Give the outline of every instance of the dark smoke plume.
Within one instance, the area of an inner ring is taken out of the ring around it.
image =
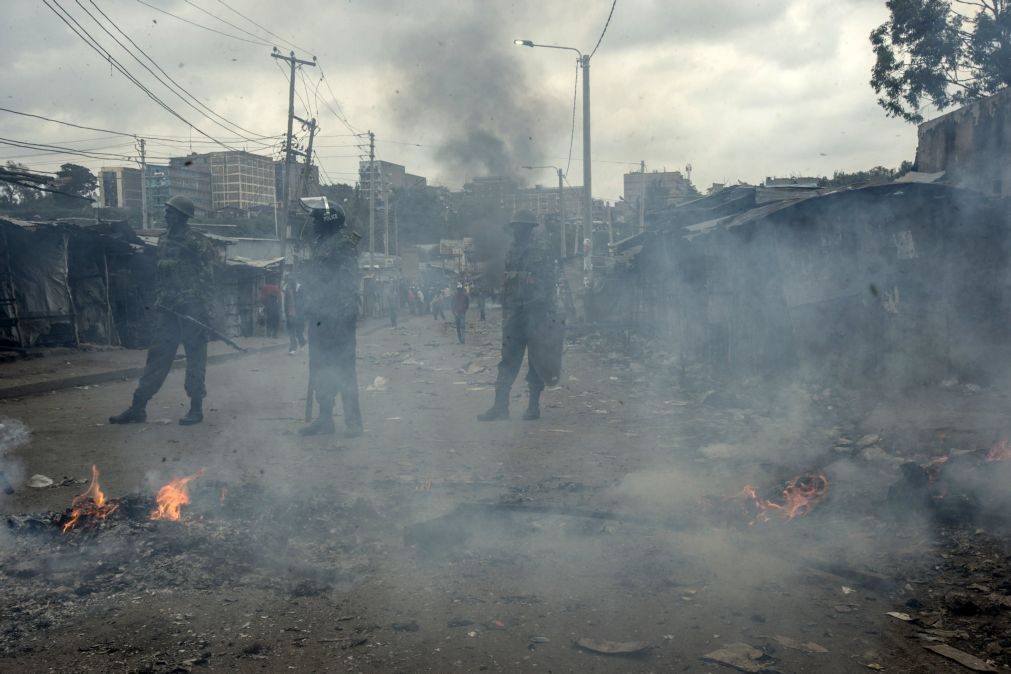
[[[401,133],[416,132],[419,128],[433,131],[441,137],[436,159],[441,163],[445,181],[461,182],[470,177],[484,175],[516,176],[518,166],[536,162],[551,140],[566,135],[566,130],[555,127],[548,119],[564,117],[544,114],[550,107],[567,107],[568,102],[545,96],[536,82],[531,82],[521,67],[522,59],[531,55],[520,52],[514,45],[502,10],[486,3],[448,5],[429,22],[419,25],[399,43],[395,61],[401,65],[401,85],[392,106]]]

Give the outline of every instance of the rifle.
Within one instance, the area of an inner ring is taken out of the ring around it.
[[[187,321],[194,325],[207,331],[210,335],[223,342],[240,352],[246,353],[248,350],[240,346],[218,330],[190,316],[163,306],[158,305],[155,307],[179,318]]]

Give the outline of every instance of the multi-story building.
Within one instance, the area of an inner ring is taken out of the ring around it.
[[[255,154],[244,151],[223,151],[185,157],[191,166],[205,166],[211,173],[211,201],[213,210],[229,207],[248,210],[256,206],[273,206],[276,202],[274,160],[270,157]]]
[[[526,209],[532,211],[542,219],[546,216],[557,217],[561,212],[560,205],[564,205],[565,218],[567,222],[581,221],[584,208],[583,199],[583,190],[581,186],[563,188],[561,198],[557,187],[550,187],[538,185],[534,187],[519,189],[513,194],[512,211]]]
[[[319,169],[317,165],[310,165],[310,171],[303,191],[303,181],[305,169],[305,163],[293,162],[289,174],[289,191],[291,203],[301,196],[318,196],[320,192]],[[283,195],[284,173],[284,161],[279,160],[274,162],[275,189],[276,196],[279,201]]]
[[[668,205],[676,205],[698,197],[698,193],[689,181],[685,179],[680,171],[652,171],[647,173],[637,172],[625,173],[624,178],[623,200],[632,204],[638,204],[648,186],[653,186],[666,194],[666,201]]]
[[[485,176],[474,178],[463,186],[464,192],[483,200],[497,205],[503,208],[511,208],[514,203],[516,193],[519,188],[516,179],[506,176]]]
[[[408,173],[403,165],[381,160],[375,160],[373,170],[371,170],[373,163],[367,160],[360,162],[359,175],[359,181],[363,195],[369,195],[374,175],[376,200],[381,201],[385,192],[426,186],[428,180],[424,177]]]
[[[102,207],[113,208],[135,208],[140,209],[142,205],[142,175],[140,169],[127,167],[102,167],[99,173],[100,203]]]
[[[165,202],[172,196],[184,196],[193,201],[198,213],[206,213],[212,210],[211,186],[212,182],[210,170],[203,164],[193,162],[191,158],[171,158],[169,165],[147,165],[145,178],[147,187],[147,202],[149,217],[155,220],[163,211]]]

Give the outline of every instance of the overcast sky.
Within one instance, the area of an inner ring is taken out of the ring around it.
[[[574,52],[514,47],[514,37],[592,50],[606,21],[611,1],[399,0],[143,0],[183,19],[264,45],[252,44],[191,25],[132,0],[58,0],[65,9],[149,89],[194,126],[234,147],[270,152],[223,129],[173,95],[119,47],[82,9],[82,4],[125,44],[130,45],[96,12],[95,4],[165,71],[215,113],[261,136],[284,134],[288,87],[266,44],[290,51],[292,46],[258,28],[228,6],[296,45],[299,57],[317,56],[340,107],[333,101],[318,68],[306,68],[295,114],[318,117],[323,131],[317,147],[325,171],[335,181],[354,182],[359,151],[349,129],[332,113],[339,108],[356,131],[375,131],[378,158],[407,165],[408,170],[455,189],[472,175],[510,171],[533,183],[554,184],[552,172],[523,170],[522,165],[568,165],[576,64]],[[758,181],[766,176],[821,175],[897,164],[915,156],[916,127],[885,116],[868,84],[872,57],[867,35],[888,16],[882,0],[619,0],[609,28],[591,62],[594,195],[613,201],[622,193],[622,174],[647,161],[647,170],[693,166],[693,182],[703,189],[713,182]],[[3,106],[87,125],[145,135],[173,137],[179,141],[151,141],[148,152],[155,159],[188,152],[219,148],[156,104],[90,48],[40,0],[6,2],[1,18],[7,64],[2,81]],[[136,155],[130,139],[59,126],[0,112],[0,137]],[[49,171],[70,158],[0,145],[0,160],[13,159]],[[582,184],[580,102],[568,180],[574,185]],[[125,163],[111,159],[74,159],[93,168]]]

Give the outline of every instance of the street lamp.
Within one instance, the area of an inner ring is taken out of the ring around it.
[[[560,235],[561,260],[563,265],[566,253],[566,228],[563,185],[564,175],[562,169],[553,165],[547,166],[523,166],[524,169],[532,170],[537,169],[553,169],[557,171],[558,181],[559,207]]]
[[[591,159],[590,114],[590,55],[584,55],[578,48],[554,45],[538,44],[530,40],[516,39],[514,45],[533,48],[537,47],[575,51],[579,55],[578,63],[582,69],[583,89],[583,179],[584,192],[583,237],[591,240],[590,253],[592,257],[592,182]],[[592,262],[589,268],[592,277]]]

